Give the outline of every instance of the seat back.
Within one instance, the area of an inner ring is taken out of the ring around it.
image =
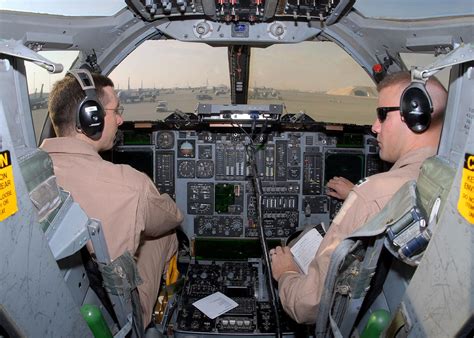
[[[58,187],[54,173],[52,161],[47,153],[39,149],[33,149],[18,158],[20,167],[30,198],[37,212],[39,222],[55,259],[76,304],[79,307],[85,304],[92,304],[107,310],[102,312],[112,330],[119,336],[124,336],[132,329],[132,336],[137,337],[144,336],[140,304],[138,297],[137,285],[140,281],[135,262],[129,253],[125,253],[113,262],[110,260],[100,221],[89,218],[74,200],[70,194]],[[94,252],[93,260],[85,245],[90,239]],[[117,330],[116,323],[121,329]]]
[[[376,309],[384,309],[391,313],[398,307],[407,285],[411,278],[435,227],[454,177],[454,171],[445,161],[438,157],[432,157],[423,163],[418,181],[410,181],[403,185],[382,210],[356,232],[341,242],[332,255],[317,318],[315,335],[319,337],[334,336],[349,336],[355,327],[363,328],[371,312]]]

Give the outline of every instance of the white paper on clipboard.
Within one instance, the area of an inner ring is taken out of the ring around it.
[[[215,293],[201,299],[197,301],[192,304],[207,316],[211,319],[213,319],[226,312],[238,306],[238,304],[233,300],[220,292],[215,292]]]
[[[308,231],[303,233],[299,239],[294,243],[290,249],[293,255],[295,261],[301,270],[306,274],[308,273],[308,269],[309,265],[315,256],[318,249],[321,243],[323,238],[319,232],[314,228],[313,228]]]

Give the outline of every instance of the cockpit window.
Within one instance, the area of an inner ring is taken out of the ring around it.
[[[297,45],[276,45],[263,49],[254,47],[251,52],[248,104],[283,104],[287,113],[305,113],[317,121],[336,123],[372,124],[377,98],[375,86],[370,77],[339,47],[332,43],[305,42]],[[120,101],[125,108],[125,120],[141,121],[162,120],[175,111],[189,113],[195,112],[198,103],[223,104],[231,104],[230,82],[227,47],[213,47],[203,44],[193,44],[170,40],[146,41],[116,67],[110,75],[115,84]]]
[[[125,0],[102,0],[98,1],[94,0],[69,1],[59,0],[35,1],[4,0],[0,0],[0,9],[7,10],[36,13],[51,14],[69,16],[102,16],[113,15],[125,7]]]
[[[283,104],[285,113],[305,114],[319,122],[370,125],[374,119],[374,113],[377,102],[377,94],[374,83],[367,73],[341,48],[332,42],[304,42],[299,44],[285,45],[274,45],[267,48],[251,48],[248,104]],[[148,121],[163,120],[174,112],[194,113],[199,103],[220,104],[231,104],[230,80],[227,47],[212,47],[206,44],[187,43],[174,40],[151,40],[145,42],[123,60],[109,75],[114,82],[116,91],[125,110],[124,119],[128,121]],[[50,74],[41,68],[31,63],[26,63],[31,106],[37,136],[44,121],[47,109],[47,96],[54,82],[64,76],[64,72],[60,74]],[[61,64],[68,70],[77,56],[77,52],[42,52],[43,56]]]
[[[442,17],[450,17],[470,15],[474,15],[474,6],[472,0],[456,0],[444,1],[422,0],[412,1],[414,0],[357,0],[353,7],[360,12],[364,16],[372,18],[409,20],[414,19],[422,19]]]
[[[63,72],[55,74],[51,74],[45,69],[31,62],[25,62],[27,78],[30,106],[32,110],[32,115],[35,132],[37,139],[39,138],[44,123],[46,118],[49,93],[54,83],[64,77],[68,69],[70,69],[72,64],[79,54],[77,51],[40,51],[39,54],[55,63],[61,63],[64,68]]]
[[[343,50],[333,42],[305,42],[295,45],[274,45],[264,49],[252,48],[249,87],[249,104],[283,103],[288,113],[303,113],[310,116],[316,121],[337,123],[370,124],[374,121],[374,113],[377,100],[377,93],[374,82],[362,68]]]
[[[125,108],[124,120],[162,120],[175,111],[190,113],[194,112],[199,102],[204,103],[229,104],[231,100],[230,95],[230,82],[227,51],[227,47],[211,47],[205,44],[186,43],[174,40],[154,40],[145,42],[118,65],[109,76],[114,82],[121,103]]]

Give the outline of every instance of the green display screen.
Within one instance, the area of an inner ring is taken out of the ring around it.
[[[151,134],[147,132],[125,131],[123,133],[123,144],[126,145],[150,145],[151,143]]]
[[[215,184],[215,213],[229,213],[229,206],[234,205],[235,203],[235,185],[231,184]]]

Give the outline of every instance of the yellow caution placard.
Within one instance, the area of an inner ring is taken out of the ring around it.
[[[472,224],[474,224],[474,155],[470,154],[465,154],[465,158],[461,184],[460,189],[460,193],[458,203],[458,210],[465,219]]]
[[[0,222],[9,217],[18,211],[17,202],[16,192],[14,183],[13,170],[10,153],[7,149],[7,151],[1,151],[0,154]]]

